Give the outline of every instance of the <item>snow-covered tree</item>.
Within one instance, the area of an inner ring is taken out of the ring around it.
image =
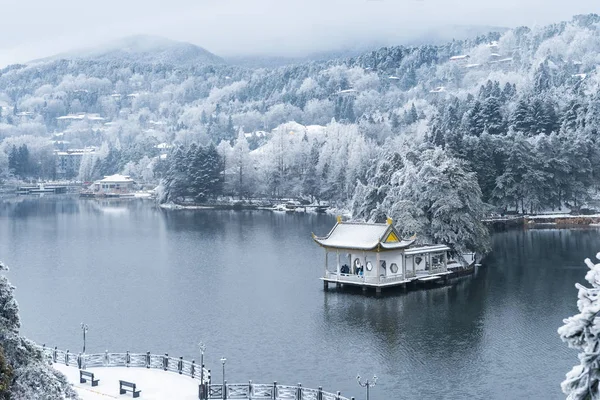
[[[558,333],[563,341],[567,343],[569,347],[580,351],[578,356],[580,363],[566,374],[566,378],[561,385],[563,391],[569,400],[590,400],[600,398],[600,272],[600,263],[594,264],[590,259],[584,260],[589,269],[585,277],[591,287],[587,287],[577,283],[575,287],[579,290],[577,304],[579,313],[564,320],[564,325],[558,329]],[[600,252],[595,257],[600,260]]]
[[[77,395],[62,373],[58,372],[44,361],[41,353],[31,341],[19,336],[20,322],[18,305],[13,295],[14,288],[3,274],[0,278],[0,335],[2,339],[0,343],[0,399],[32,399],[47,400],[78,399]],[[4,272],[9,269],[0,261],[0,271]]]

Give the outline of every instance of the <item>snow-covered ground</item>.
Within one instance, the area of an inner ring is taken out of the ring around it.
[[[88,368],[87,371],[94,373],[94,378],[99,380],[98,386],[92,387],[89,381],[83,384],[79,382],[79,368],[56,363],[54,367],[65,375],[72,384],[82,400],[95,400],[115,398],[132,398],[131,393],[124,395],[119,395],[119,380],[125,380],[136,384],[136,390],[141,390],[140,399],[155,400],[198,400],[199,380],[175,373],[156,369],[116,367],[108,367]]]

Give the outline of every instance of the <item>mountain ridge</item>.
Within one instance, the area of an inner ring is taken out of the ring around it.
[[[132,35],[95,46],[77,49],[47,57],[30,61],[26,64],[53,61],[63,59],[72,59],[105,61],[116,60],[156,64],[169,63],[189,66],[200,64],[226,64],[225,60],[200,46],[187,42],[178,41],[159,36],[145,35]]]

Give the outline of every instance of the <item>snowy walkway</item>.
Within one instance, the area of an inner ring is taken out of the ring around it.
[[[199,384],[198,380],[171,372],[156,369],[117,367],[98,367],[88,368],[87,371],[94,373],[94,378],[100,380],[98,386],[92,387],[89,381],[83,384],[79,383],[79,368],[56,363],[54,367],[65,375],[72,384],[82,400],[119,399],[132,398],[131,393],[124,395],[119,395],[119,380],[125,380],[136,384],[136,389],[141,390],[140,399],[155,400],[198,400]]]

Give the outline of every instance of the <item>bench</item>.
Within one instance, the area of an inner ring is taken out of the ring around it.
[[[99,379],[94,379],[94,374],[90,372],[82,370],[80,370],[80,383],[86,383],[88,378],[90,379],[92,387],[93,386],[97,386],[99,381]],[[85,379],[84,377],[85,375]]]
[[[120,387],[119,389],[119,393],[122,394],[126,394],[127,391],[132,392],[133,398],[138,398],[141,391],[139,390],[136,391],[136,384],[127,381],[119,380]]]

